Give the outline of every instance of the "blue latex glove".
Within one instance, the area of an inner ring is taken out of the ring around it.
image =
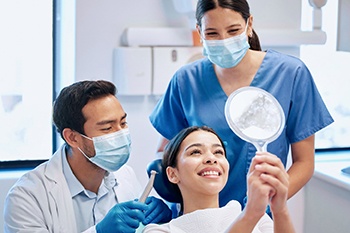
[[[169,222],[172,218],[172,212],[166,204],[161,200],[152,196],[151,197],[147,197],[145,204],[147,205],[147,209],[145,212],[145,219],[141,222],[145,225],[149,224],[150,223],[164,223]]]
[[[102,221],[96,225],[96,233],[111,233],[113,232],[134,233],[139,226],[140,222],[144,221],[145,217],[144,213],[148,208],[146,204],[135,201],[130,201],[126,202],[120,203],[112,207]]]

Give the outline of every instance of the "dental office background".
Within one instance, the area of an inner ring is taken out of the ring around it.
[[[148,117],[176,69],[185,64],[201,57],[202,47],[196,46],[192,32],[195,28],[194,12],[196,0],[52,0],[0,0],[0,27],[2,34],[0,38],[0,106],[0,232],[3,232],[3,202],[8,190],[21,175],[33,166],[49,158],[62,142],[52,126],[51,119],[52,101],[61,88],[77,80],[94,79],[105,79],[115,82],[119,91],[118,97],[127,113],[132,139],[132,154],[128,164],[134,167],[141,183],[145,185],[148,179],[146,165],[154,159],[159,136],[150,124]],[[273,49],[299,57],[307,64],[324,99],[335,120],[331,126],[316,134],[316,148],[320,150],[316,155],[316,168],[314,177],[289,203],[297,232],[350,232],[350,221],[346,220],[350,206],[350,177],[340,172],[341,168],[350,166],[350,147],[350,81],[349,76],[350,54],[350,0],[248,0],[254,19],[254,27],[259,36],[263,49]]]

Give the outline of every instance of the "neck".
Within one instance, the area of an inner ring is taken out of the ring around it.
[[[73,173],[86,190],[88,190],[97,194],[98,190],[105,175],[106,171],[100,168],[93,164],[84,157],[78,149],[74,148],[70,148],[67,152],[67,160],[70,167]]]
[[[215,72],[217,76],[219,82],[222,88],[227,95],[229,95],[236,90],[240,88],[245,86],[249,86],[254,78],[260,66],[265,55],[264,52],[248,50],[245,56],[242,60],[236,67],[230,68],[222,68],[215,65]]]
[[[186,196],[183,196],[184,214],[190,213],[197,210],[211,208],[219,208],[219,199],[218,195],[213,195],[209,196],[205,195],[193,196],[195,195],[190,195]]]

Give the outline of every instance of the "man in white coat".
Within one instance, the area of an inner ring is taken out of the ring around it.
[[[63,89],[55,101],[53,108],[53,121],[58,131],[65,142],[49,160],[21,177],[10,190],[5,201],[4,216],[4,232],[62,232],[66,233],[83,232],[134,232],[141,224],[168,222],[171,218],[171,211],[163,201],[154,197],[148,197],[144,204],[136,200],[142,191],[132,168],[125,164],[129,159],[131,142],[125,113],[119,101],[116,97],[116,88],[111,82],[99,80],[100,81],[83,81],[77,82]]]

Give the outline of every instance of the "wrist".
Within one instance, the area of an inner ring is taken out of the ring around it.
[[[277,211],[273,209],[272,209],[271,213],[272,211],[272,215],[274,219],[276,218],[289,216],[289,211],[286,205],[284,208],[280,209]]]
[[[246,206],[243,210],[242,214],[242,219],[244,219],[250,222],[258,222],[260,219],[265,213],[266,212],[262,209],[263,210],[259,210],[253,207],[250,206],[252,205],[246,205]]]

